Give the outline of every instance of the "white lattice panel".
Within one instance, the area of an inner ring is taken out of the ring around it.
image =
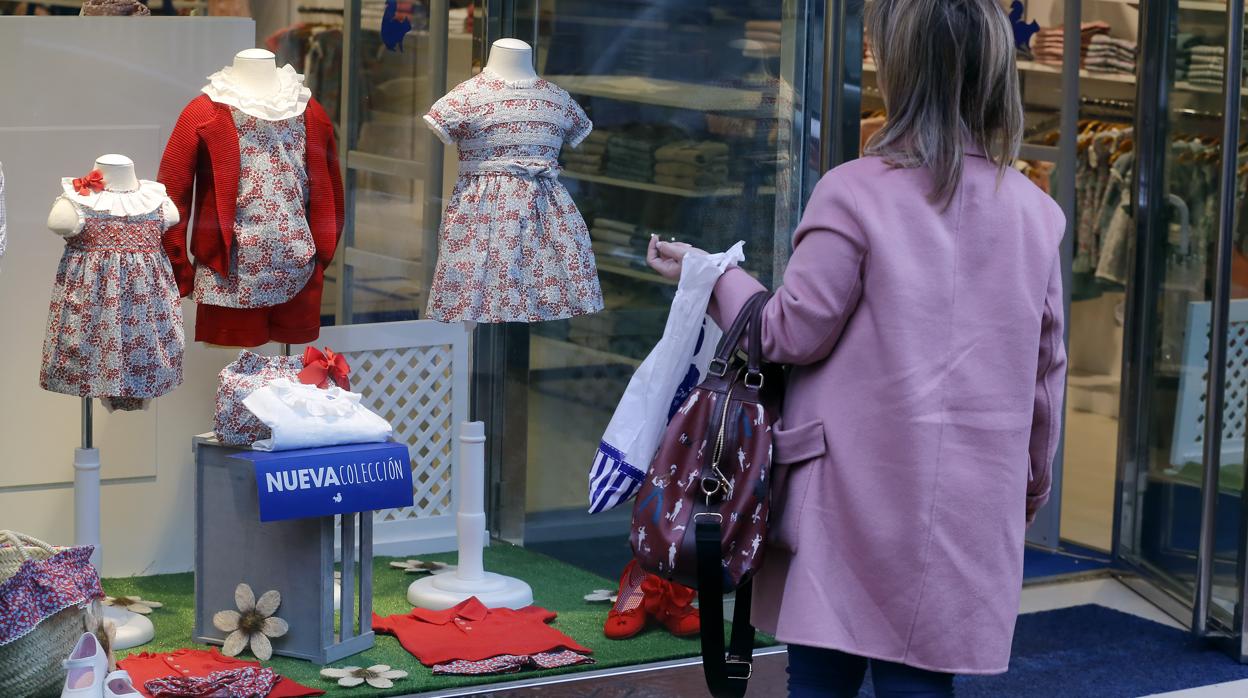
[[[457,425],[468,418],[468,334],[462,325],[448,325],[431,321],[413,321],[324,328],[316,345],[329,347],[344,355],[351,367],[351,388],[363,395],[364,404],[392,423],[398,440],[408,445],[412,464],[414,505],[406,508],[375,512],[374,544],[379,554],[418,553],[453,549],[455,545],[454,518],[457,498],[453,487],[458,460]]]
[[[1171,452],[1171,463],[1176,466],[1192,462],[1203,463],[1206,398],[1209,362],[1211,302],[1195,302],[1189,304],[1181,373]],[[1222,466],[1242,464],[1248,416],[1248,300],[1232,300],[1230,304],[1223,416]]]

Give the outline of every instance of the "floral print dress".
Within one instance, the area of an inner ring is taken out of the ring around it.
[[[167,226],[173,206],[158,183],[142,181],[137,203],[117,204],[113,210],[99,210],[83,202],[67,185],[63,198],[71,203],[79,215],[79,232],[67,239],[53,287],[39,381],[45,390],[82,397],[98,397],[111,409],[140,409],[144,400],[161,396],[181,384],[184,343],[184,330],[179,294],[170,263],[161,246],[161,234]],[[124,213],[151,206],[147,212]]]
[[[303,117],[296,116],[280,120],[259,119],[231,105],[231,111],[239,138],[240,172],[233,245],[230,250],[229,277],[223,277],[204,264],[196,267],[194,298],[198,303],[233,308],[261,308],[279,305],[291,299],[304,288],[314,272],[315,245],[306,216],[309,191],[307,170],[305,166],[306,136]]]
[[[505,81],[487,70],[462,83],[434,104],[424,121],[445,143],[458,145],[459,175],[441,224],[439,254],[428,307],[428,316],[437,321],[532,322],[560,319],[597,312],[604,306],[587,226],[565,188],[558,180],[557,158],[564,142],[576,148],[593,127],[580,106],[562,89],[542,79]]]

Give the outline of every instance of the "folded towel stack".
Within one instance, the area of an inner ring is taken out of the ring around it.
[[[610,133],[604,130],[597,130],[590,133],[588,137],[575,149],[565,148],[560,155],[566,170],[590,174],[597,174],[602,172]]]
[[[1089,71],[1133,75],[1136,70],[1137,43],[1131,41],[1114,37],[1104,34],[1098,34],[1092,38],[1085,58],[1084,65]]]
[[[1033,39],[1031,47],[1036,61],[1042,63],[1052,65],[1061,65],[1063,61],[1064,49],[1064,28],[1060,26],[1040,30]],[[1081,25],[1081,44],[1080,51],[1081,61],[1086,57],[1093,38],[1099,35],[1108,35],[1110,28],[1106,22],[1086,22]]]
[[[599,259],[609,258],[625,265],[637,268],[647,268],[645,258],[650,235],[657,234],[663,239],[671,239],[672,233],[648,228],[604,217],[596,217],[590,230],[592,248]]]
[[[747,42],[742,54],[749,57],[764,58],[779,56],[781,51],[781,21],[750,20],[745,22],[745,38]]]
[[[1225,50],[1223,46],[1201,45],[1194,45],[1189,48],[1188,55],[1186,79],[1194,84],[1217,87],[1222,86],[1225,69]]]
[[[650,181],[654,172],[656,141],[649,138],[617,133],[609,136],[606,147],[606,173],[610,176],[618,178],[639,181]]]
[[[729,149],[726,143],[715,141],[680,141],[660,147],[655,152],[654,182],[661,185],[689,189],[704,189],[722,186],[728,181],[728,157]]]

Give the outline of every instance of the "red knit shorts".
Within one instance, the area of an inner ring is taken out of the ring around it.
[[[300,344],[313,342],[319,337],[321,304],[323,285],[323,271],[319,263],[305,287],[291,299],[277,306],[258,308],[234,308],[202,304],[198,305],[194,340],[222,346],[255,347],[270,342]]]

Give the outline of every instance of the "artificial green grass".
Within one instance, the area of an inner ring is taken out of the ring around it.
[[[583,596],[596,588],[615,588],[616,583],[549,557],[497,541],[485,550],[486,569],[524,579],[533,587],[536,604],[559,613],[553,626],[592,650],[597,663],[567,668],[488,677],[437,677],[402,648],[395,637],[377,634],[375,647],[365,652],[334,663],[328,666],[367,666],[383,664],[409,672],[407,678],[395,681],[393,689],[378,690],[366,686],[347,689],[319,676],[321,667],[306,661],[276,656],[264,665],[305,685],[325,690],[332,696],[393,696],[541,676],[629,665],[694,656],[701,652],[698,639],[677,639],[657,625],[627,641],[608,641],[601,630],[610,605],[585,603]],[[150,614],[157,634],[150,644],[118,653],[118,660],[133,652],[166,652],[181,648],[205,647],[191,642],[194,619],[194,595],[193,574],[187,573],[141,577],[104,579],[102,584],[109,595],[139,595],[165,604]],[[396,558],[374,558],[374,611],[381,616],[409,612],[411,607],[406,600],[406,589],[416,576],[390,567],[388,563]],[[421,559],[454,562],[455,554],[419,555]],[[276,614],[295,626],[302,619],[283,616],[280,607]],[[240,658],[255,659],[246,652]]]

